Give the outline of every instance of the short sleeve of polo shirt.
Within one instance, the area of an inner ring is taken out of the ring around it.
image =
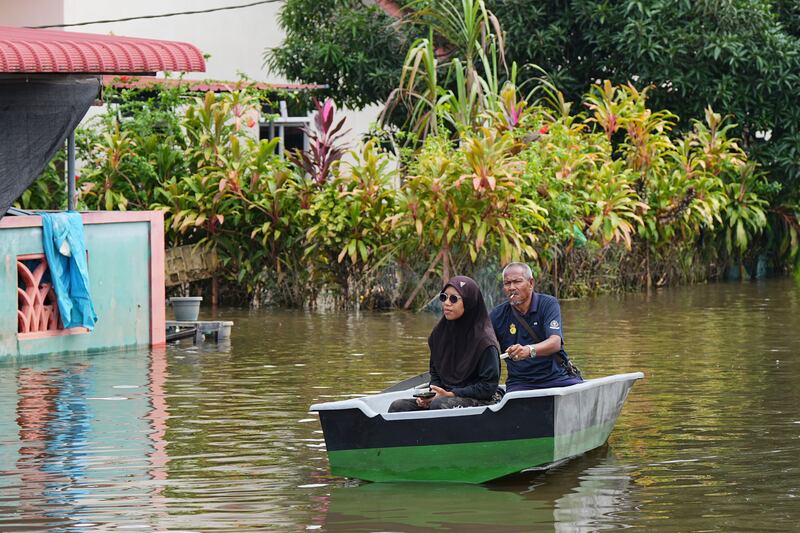
[[[564,338],[562,328],[560,307],[556,298],[549,296],[542,299],[540,303],[539,316],[540,320],[545,332],[545,339],[553,335],[559,335],[563,342]]]

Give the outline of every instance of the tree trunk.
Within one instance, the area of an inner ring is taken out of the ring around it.
[[[219,301],[219,284],[217,275],[212,275],[211,282],[211,304],[213,308],[217,308]]]
[[[554,288],[554,295],[558,300],[559,294],[558,261],[558,253],[556,252],[554,259],[554,276],[553,280]]]
[[[443,284],[447,282],[450,278],[450,257],[448,245],[445,240],[441,253],[443,258]]]
[[[413,302],[413,301],[426,282],[428,275],[432,272],[436,265],[442,257],[442,252],[440,251],[436,256],[424,273],[421,279],[405,303],[403,307],[404,310],[408,310]]]

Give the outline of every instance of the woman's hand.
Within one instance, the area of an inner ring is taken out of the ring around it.
[[[436,397],[455,397],[455,394],[449,391],[447,391],[442,388],[437,386],[431,385],[430,387],[432,391],[436,393]]]

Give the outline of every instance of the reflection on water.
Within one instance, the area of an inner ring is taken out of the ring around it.
[[[610,517],[621,510],[632,508],[628,499],[630,477],[622,466],[615,464],[610,448],[606,446],[550,470],[524,473],[484,485],[398,483],[394,484],[365,484],[354,487],[336,487],[331,490],[331,498],[325,524],[328,531],[347,532],[392,531],[416,532],[443,530],[486,532],[502,526],[503,531],[514,532],[547,531],[594,531],[608,527],[619,527]]]
[[[525,499],[514,491],[495,491],[483,486],[407,483],[403,484],[368,484],[357,487],[339,487],[332,489],[330,505],[326,520],[327,531],[355,532],[368,531],[428,531],[446,526],[459,531],[486,531],[501,522],[506,527],[524,524],[510,524],[504,519],[508,509],[520,505]],[[532,523],[540,522],[543,516],[548,523],[552,520],[552,510],[539,503],[535,503],[529,507],[529,518]]]
[[[0,530],[52,529],[70,531],[117,521],[115,517],[126,512],[125,499],[133,498],[137,507],[145,500],[150,504],[148,483],[159,475],[147,467],[157,447],[163,448],[163,441],[149,431],[144,419],[149,411],[153,422],[159,421],[158,413],[148,406],[158,398],[149,394],[144,384],[147,358],[139,358],[138,365],[118,372],[116,377],[108,372],[118,362],[125,361],[125,354],[107,354],[108,358],[96,366],[93,359],[82,357],[40,358],[29,366],[4,366],[0,405],[4,416],[0,424],[3,436],[0,456]],[[4,402],[14,384],[17,400],[15,405]],[[107,512],[104,499],[108,496],[118,499]],[[166,351],[153,355],[150,361],[165,361]],[[118,384],[110,385],[105,381],[117,377]],[[17,427],[16,433],[11,426],[14,422]]]
[[[85,476],[82,459],[85,455],[87,420],[85,394],[73,394],[78,391],[85,393],[85,380],[81,381],[85,367],[81,366],[74,372],[66,373],[58,370],[40,371],[24,368],[18,372],[17,377],[19,445],[16,473],[20,479],[18,498],[19,504],[18,512],[36,519],[41,525],[48,524],[48,515],[39,508],[38,502],[43,499],[50,505],[57,507],[74,504],[76,487]]]
[[[482,486],[419,484],[366,484],[330,476],[318,419],[307,411],[309,404],[373,392],[426,369],[425,340],[437,317],[404,313],[324,314],[278,311],[253,313],[223,309],[219,317],[236,321],[231,341],[224,345],[182,343],[163,350],[48,356],[0,363],[0,531],[92,531],[97,530],[248,531],[593,531],[631,527],[649,530],[792,530],[800,516],[800,453],[800,335],[800,292],[789,280],[764,283],[709,285],[654,293],[563,302],[566,341],[570,353],[590,376],[640,370],[647,375],[633,390],[607,446],[545,472],[526,473]]]

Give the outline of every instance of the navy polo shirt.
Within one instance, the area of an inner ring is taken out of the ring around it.
[[[544,341],[554,334],[561,336],[561,356],[566,360],[559,302],[555,297],[544,294],[534,293],[531,305],[527,313],[522,316],[539,338],[534,340],[519,322],[509,302],[498,305],[490,313],[491,321],[502,352],[506,351],[508,347],[514,344],[528,345]],[[557,357],[540,355],[534,358],[527,358],[517,361],[506,359],[508,374],[507,387],[514,385],[529,385],[549,383],[557,384],[559,382],[570,378],[566,371],[558,362]]]

